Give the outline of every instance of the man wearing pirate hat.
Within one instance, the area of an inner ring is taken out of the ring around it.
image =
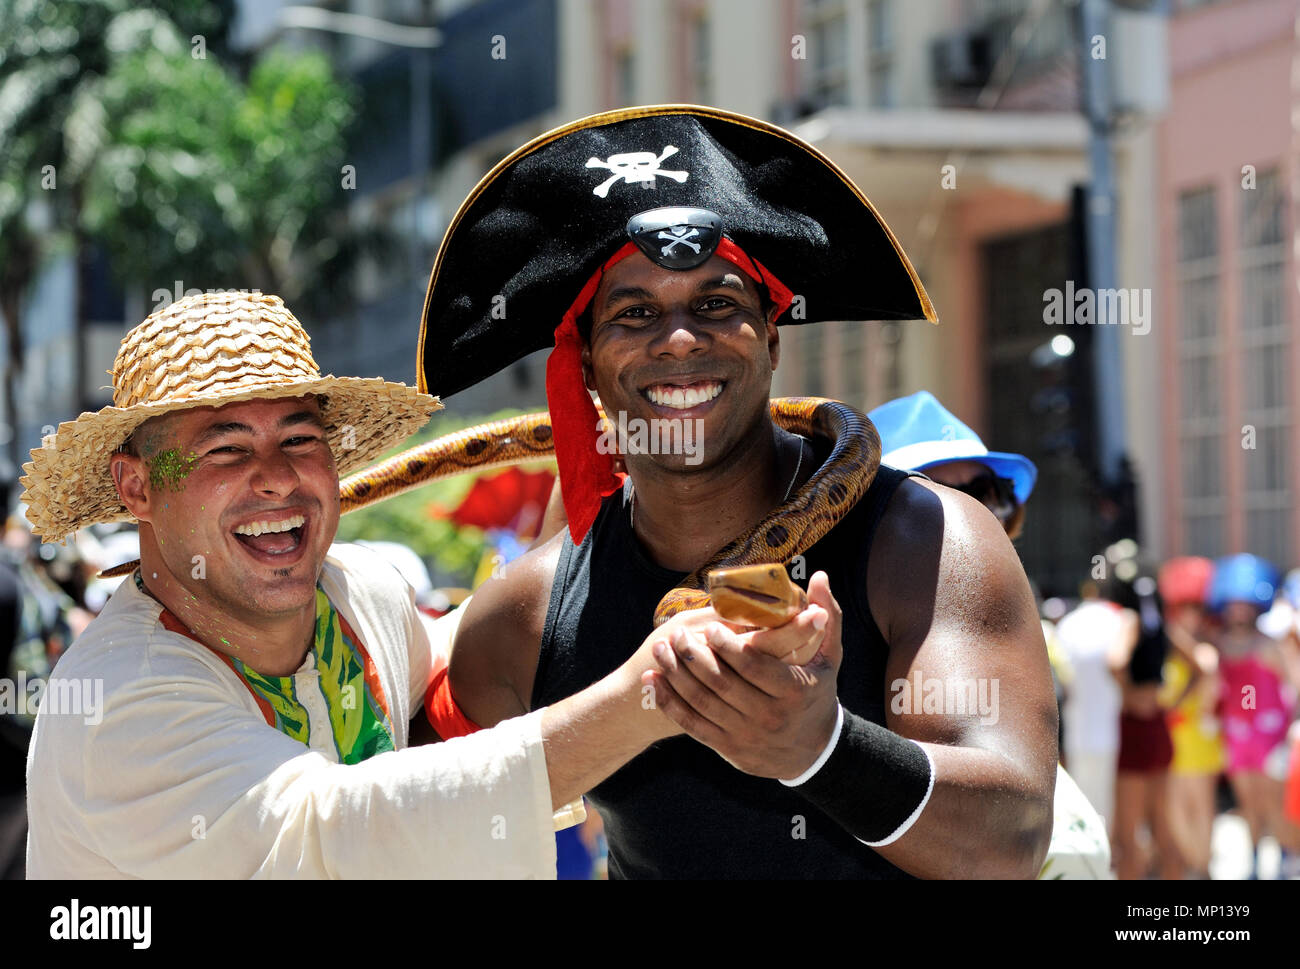
[[[126,336],[114,366],[114,405],[61,425],[24,467],[28,517],[44,541],[57,542],[87,523],[138,520],[142,560],[54,670],[36,724],[28,765],[30,824],[28,871],[32,877],[555,877],[554,827],[578,819],[560,808],[675,726],[640,707],[640,674],[651,665],[649,646],[591,689],[458,744],[408,748],[408,725],[429,684],[435,654],[414,607],[412,592],[377,554],[356,546],[332,545],[340,514],[339,476],[357,470],[424,424],[438,399],[381,379],[321,377],[302,327],[276,296],[218,293],[185,298],[157,312]],[[814,637],[810,623],[804,622],[786,637],[794,647]]]
[[[793,495],[825,458],[825,446],[778,429],[768,412],[771,374],[779,362],[779,325],[828,320],[935,319],[931,303],[894,236],[856,186],[818,151],[774,125],[713,109],[668,105],[595,115],[541,136],[508,156],[482,180],[452,220],[432,272],[421,334],[420,388],[450,395],[551,344],[547,388],[568,529],[479,589],[458,630],[448,676],[436,678],[425,707],[442,737],[465,734],[567,696],[622,665],[649,631],[658,598]],[[811,603],[825,611],[825,639],[811,663],[796,669],[744,646],[735,631],[714,623],[705,636],[677,633],[642,680],[664,712],[690,735],[658,743],[589,793],[605,820],[613,877],[1035,877],[1050,837],[1057,718],[1042,636],[1027,579],[1001,527],[976,500],[882,466],[863,499],[805,557]],[[631,428],[675,419],[696,427],[694,453],[663,454],[625,441],[626,484],[614,474],[589,391],[597,392],[609,422]],[[947,709],[955,693],[977,683],[997,690],[996,712]]]

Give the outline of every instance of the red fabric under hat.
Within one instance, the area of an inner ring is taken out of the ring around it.
[[[594,522],[602,499],[621,487],[621,480],[614,470],[614,455],[598,452],[598,415],[583,377],[581,362],[583,343],[576,321],[594,297],[605,271],[640,250],[630,241],[615,252],[585,284],[555,331],[555,347],[547,361],[546,386],[562,495],[573,543],[580,544]],[[777,320],[793,303],[793,292],[725,235],[714,252],[739,268],[758,284],[765,285],[777,309]]]

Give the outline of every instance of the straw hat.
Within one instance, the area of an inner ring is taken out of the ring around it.
[[[35,450],[22,478],[28,519],[44,542],[57,542],[86,524],[134,520],[119,498],[110,475],[109,458],[139,425],[151,417],[193,407],[217,407],[244,400],[320,394],[326,434],[341,477],[354,472],[419,429],[440,406],[437,398],[380,378],[323,377],[311,355],[308,335],[278,296],[228,291],[186,297],[154,313],[127,334],[114,361],[114,405],[64,423]]]

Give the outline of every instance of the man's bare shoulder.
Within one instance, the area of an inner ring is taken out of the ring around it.
[[[951,491],[925,478],[909,477],[899,483],[890,497],[880,518],[873,541],[873,561],[879,549],[887,552],[889,558],[899,556],[906,558],[914,555],[916,543],[931,544],[941,540],[944,520],[943,492]]]
[[[501,720],[527,712],[553,583],[565,537],[562,532],[549,541],[508,564],[476,591],[457,630],[449,671],[453,694],[464,713],[481,726],[491,726]]]
[[[1015,626],[1026,602],[1032,607],[1032,599],[1018,556],[997,519],[982,504],[967,495],[925,479],[911,477],[898,485],[878,525],[871,549],[868,576],[868,594],[882,632],[892,644],[904,638],[924,638],[931,622],[960,614],[978,613],[980,624]]]

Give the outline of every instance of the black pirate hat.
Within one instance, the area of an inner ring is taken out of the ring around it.
[[[420,327],[418,389],[446,396],[467,388],[536,350],[558,346],[548,366],[548,393],[563,492],[576,541],[594,516],[591,499],[614,488],[609,456],[595,454],[595,416],[578,367],[579,339],[572,321],[595,291],[600,271],[617,257],[638,249],[668,269],[690,269],[715,253],[731,260],[767,288],[779,308],[778,324],[844,320],[937,320],[932,305],[906,254],[866,197],[838,167],[815,148],[775,125],[718,109],[687,105],[660,105],[603,113],[579,120],[537,137],[502,160],[480,181],[453,218],[433,267]]]

